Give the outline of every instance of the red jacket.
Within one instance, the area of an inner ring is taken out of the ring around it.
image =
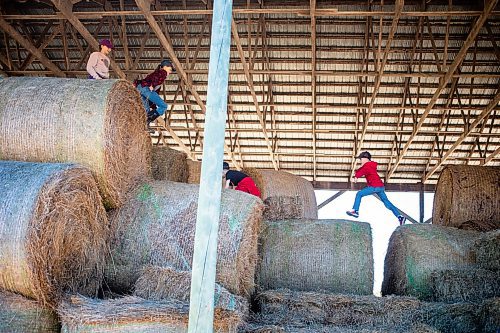
[[[370,161],[366,163],[360,168],[355,172],[355,177],[358,178],[365,176],[367,181],[367,185],[371,187],[384,187],[384,184],[380,178],[377,172],[377,163],[373,161]]]

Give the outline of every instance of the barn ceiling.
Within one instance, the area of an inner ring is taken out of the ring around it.
[[[226,159],[239,167],[275,168],[306,177],[318,188],[345,188],[355,167],[354,158],[360,151],[370,150],[387,184],[400,189],[418,189],[421,182],[432,188],[443,166],[450,164],[500,166],[500,7],[497,0],[471,1],[446,0],[404,1],[348,1],[234,0],[226,136]],[[89,54],[97,48],[97,39],[110,38],[116,47],[112,53],[112,76],[129,80],[146,76],[165,58],[171,58],[179,69],[163,86],[162,94],[170,106],[164,121],[160,120],[152,136],[153,144],[164,144],[184,151],[194,158],[201,159],[207,90],[212,0],[153,1],[143,0],[70,0],[0,1],[0,73],[9,76],[50,76],[86,78],[85,67]]]

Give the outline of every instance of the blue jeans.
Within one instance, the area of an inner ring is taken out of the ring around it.
[[[160,116],[163,115],[168,107],[168,105],[155,91],[151,91],[149,87],[143,87],[139,84],[138,86],[137,84],[137,89],[139,90],[142,100],[143,105],[146,111],[146,113],[150,113],[150,108],[149,103],[150,101],[155,104],[156,104],[157,108],[157,110],[156,110]]]
[[[359,207],[361,202],[361,199],[365,196],[376,194],[380,197],[381,201],[384,203],[385,207],[392,211],[393,214],[397,217],[401,215],[399,211],[389,200],[385,192],[385,187],[366,187],[361,190],[357,192],[352,210],[359,211]]]

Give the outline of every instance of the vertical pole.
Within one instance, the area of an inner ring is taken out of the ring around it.
[[[204,135],[205,140],[202,163],[195,236],[191,288],[188,333],[213,333],[215,275],[216,271],[218,229],[220,212],[222,165],[224,153],[225,122],[226,124],[230,48],[231,38],[232,0],[214,0],[213,16],[208,79],[207,102]]]
[[[423,182],[420,183],[419,196],[419,207],[420,209],[419,222],[422,223],[424,222],[424,186]]]

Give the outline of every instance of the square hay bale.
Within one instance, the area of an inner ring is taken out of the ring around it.
[[[304,219],[300,220],[266,221],[260,237],[260,260],[257,277],[257,282],[261,290],[285,288],[300,291],[323,291],[369,295],[373,294],[373,261],[371,229],[369,223],[360,223],[344,220],[317,220]]]
[[[152,146],[152,162],[151,168],[153,179],[158,180],[168,180],[170,181],[186,183],[188,179],[188,174],[187,157],[186,153],[164,146]]]
[[[186,159],[187,166],[188,170],[188,174],[187,183],[194,184],[198,184],[200,183],[201,171],[201,162],[199,161],[194,161],[190,159]]]

